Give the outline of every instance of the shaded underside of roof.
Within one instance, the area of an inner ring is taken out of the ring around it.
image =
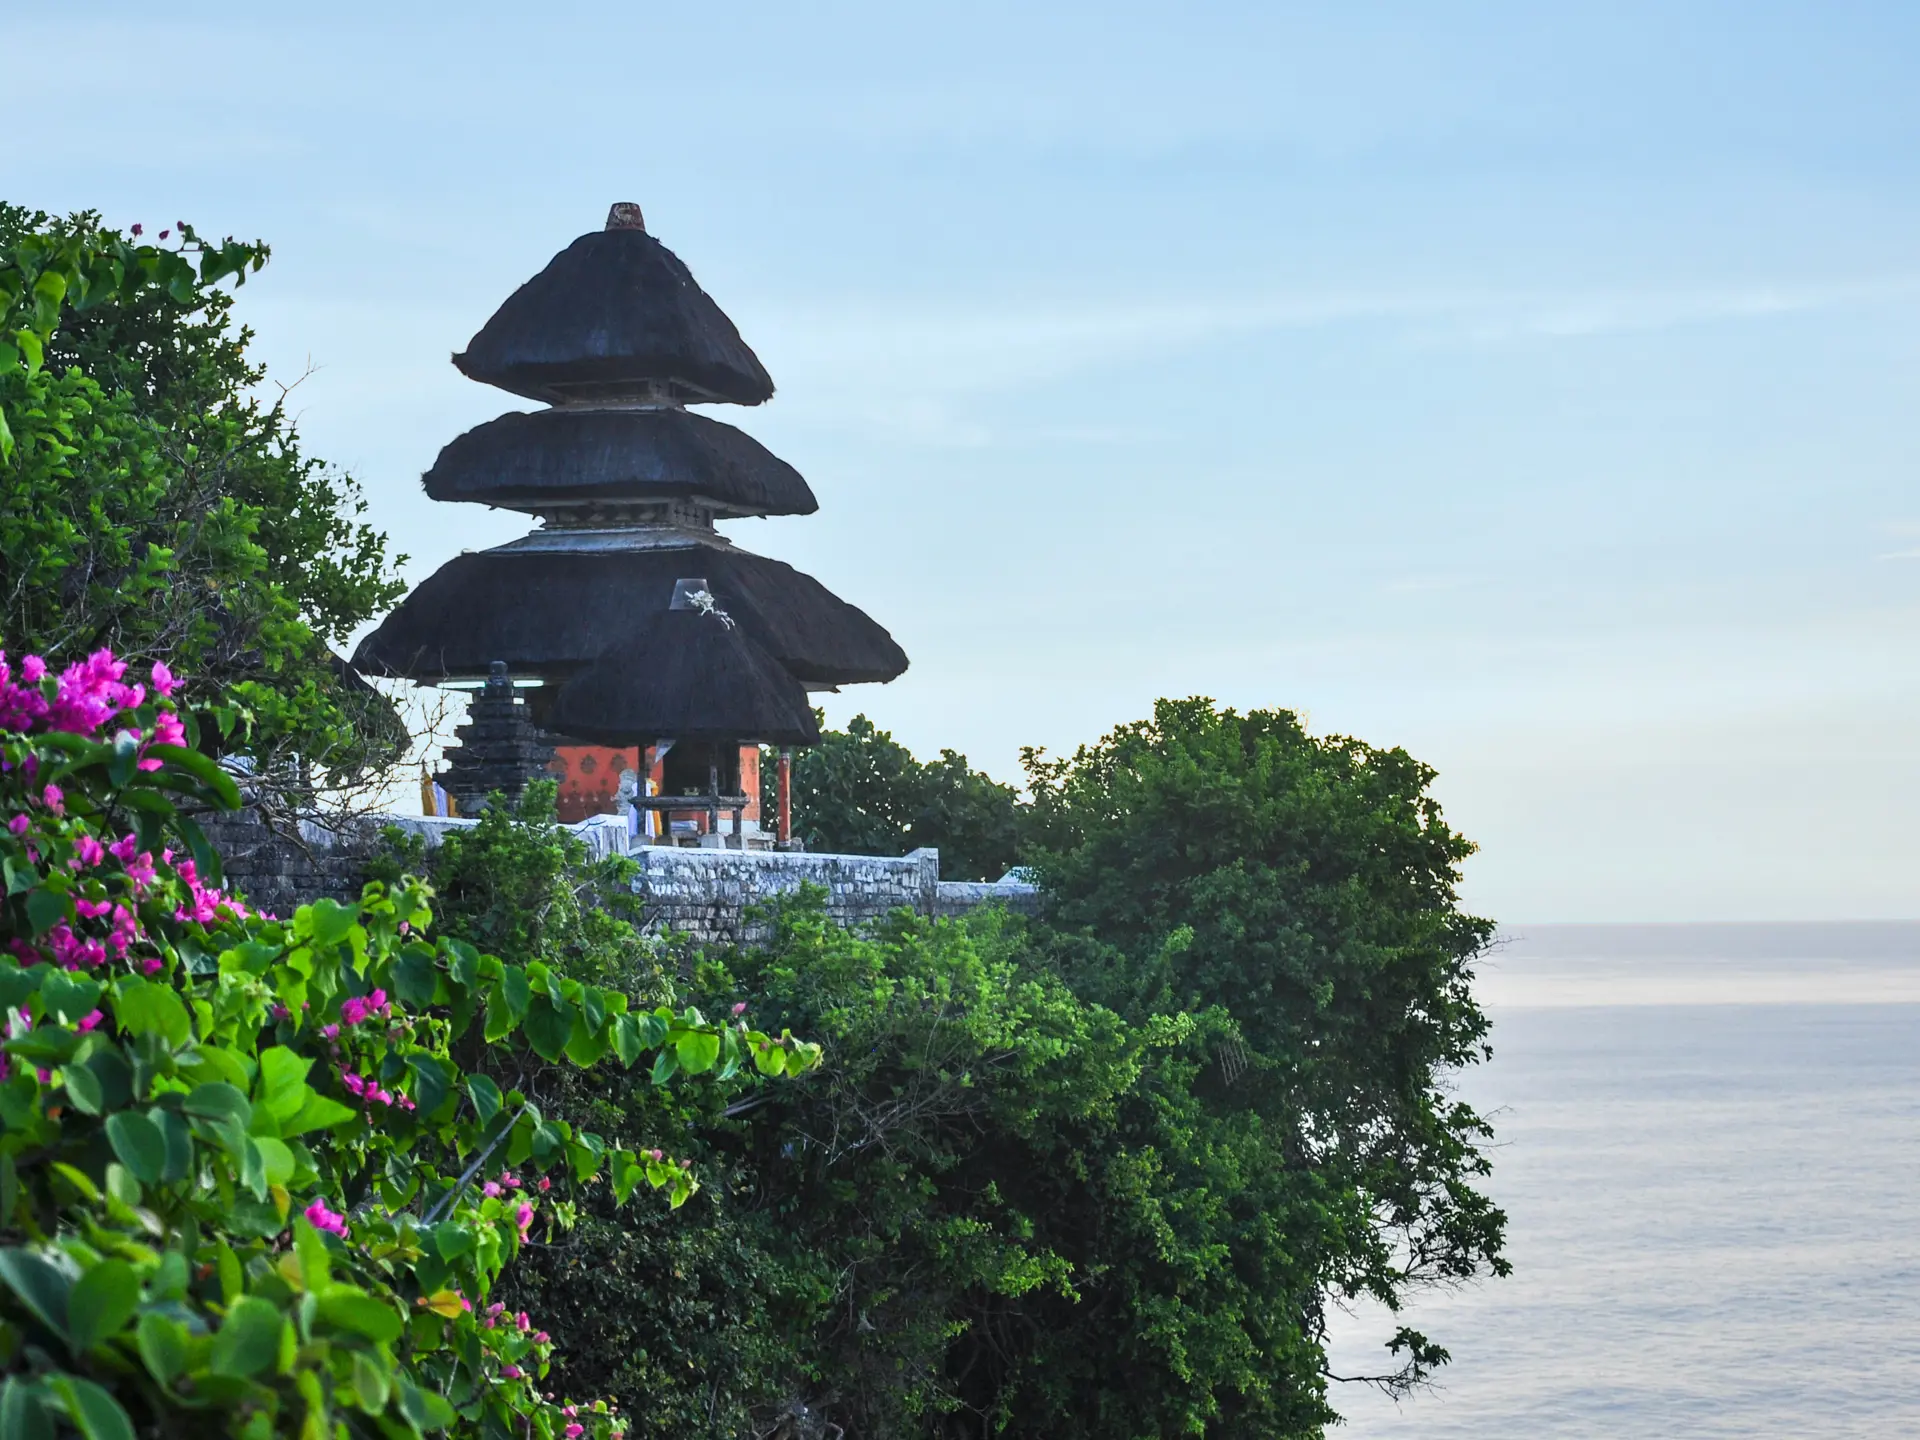
[[[544,723],[559,733],[603,744],[638,745],[661,739],[810,746],[820,741],[817,723],[801,683],[738,625],[697,609],[663,610],[633,618],[628,635],[563,685]]]
[[[557,503],[703,497],[732,513],[758,515],[811,514],[818,502],[799,472],[738,428],[680,410],[553,409],[528,413],[509,413],[468,431],[445,446],[422,480],[427,494],[436,501],[469,501],[538,512]]]
[[[615,229],[582,235],[507,299],[453,362],[468,377],[542,401],[642,397],[651,393],[682,402],[721,401],[750,405],[765,402],[773,393],[772,379],[719,306],[701,289],[679,257],[641,229]]]
[[[697,547],[583,553],[561,550],[479,552],[458,556],[413,590],[357,648],[353,662],[364,671],[426,682],[485,677],[490,661],[503,660],[516,676],[564,680],[620,642],[632,617],[664,608],[679,578],[705,578],[719,606],[804,685],[818,686],[889,681],[906,670],[909,659],[884,628],[811,577],[783,563],[739,550]]]

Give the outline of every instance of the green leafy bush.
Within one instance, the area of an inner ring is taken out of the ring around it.
[[[329,649],[402,592],[380,536],[357,518],[365,507],[351,479],[303,454],[284,405],[256,398],[264,372],[247,354],[250,332],[234,328],[225,280],[242,281],[267,260],[264,244],[204,243],[184,224],[167,245],[105,230],[91,214],[62,220],[0,204],[0,562],[0,634],[48,656],[76,658],[103,646],[144,663],[160,659],[188,677],[194,706],[222,706],[228,724],[283,785],[348,782],[397,754],[407,739],[385,697],[343,673]]]
[[[607,1406],[550,1404],[538,1388],[552,1357],[551,1336],[487,1295],[532,1234],[566,1229],[595,1188],[620,1205],[644,1182],[678,1207],[696,1190],[689,1161],[627,1147],[543,1113],[529,1095],[492,1077],[613,1058],[661,1083],[676,1075],[797,1074],[817,1061],[817,1048],[669,1009],[635,1010],[626,995],[429,936],[428,894],[419,883],[370,884],[360,905],[317,902],[280,921],[220,892],[217,859],[178,804],[233,806],[234,782],[192,747],[161,667],[151,694],[104,651],[54,677],[30,656],[15,674],[0,661],[0,867],[0,1011],[6,1016],[0,1130],[0,1432],[50,1437],[57,1417],[92,1439],[145,1431],[317,1436],[355,1430],[605,1437],[624,1428]]]
[[[903,854],[920,846],[940,849],[942,875],[949,879],[988,880],[1000,878],[1019,856],[1021,807],[1015,790],[970,767],[965,756],[946,749],[935,762],[924,763],[863,715],[852,718],[844,732],[823,730],[820,744],[802,751],[795,759],[792,782],[795,832],[811,850],[860,854]],[[763,762],[763,775],[772,775],[772,764]]]
[[[628,1222],[591,1204],[564,1246],[532,1253],[508,1283],[565,1343],[555,1374],[571,1389],[645,1399],[642,1434],[844,1431],[870,1437],[1226,1435],[1317,1436],[1337,1418],[1324,1344],[1329,1308],[1358,1295],[1401,1309],[1426,1286],[1505,1272],[1503,1215],[1485,1196],[1488,1126],[1449,1094],[1448,1074],[1485,1054],[1487,1022],[1471,998],[1471,968],[1489,927],[1458,909],[1457,866],[1468,851],[1426,792],[1432,774],[1402,753],[1307,735],[1288,714],[1237,715],[1197,701],[1172,703],[1062,763],[1032,756],[1034,849],[1052,908],[1034,925],[992,911],[936,924],[905,915],[859,932],[830,924],[817,894],[780,906],[766,943],[707,957],[689,972],[690,997],[711,1011],[733,1002],[827,1044],[826,1062],[802,1082],[730,1103],[714,1093],[581,1085],[560,1102],[567,1114],[652,1137],[687,1136],[707,1186],[673,1227]],[[1393,1389],[1420,1383],[1447,1354],[1406,1326],[1372,1379]]]

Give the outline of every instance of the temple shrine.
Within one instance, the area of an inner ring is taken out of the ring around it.
[[[790,841],[785,775],[792,747],[818,741],[807,692],[895,679],[909,661],[885,629],[807,574],[737,547],[715,524],[738,517],[812,514],[818,502],[800,474],[739,429],[689,410],[688,405],[765,403],[774,393],[768,372],[679,258],[647,232],[637,205],[614,204],[603,230],[581,236],[510,297],[452,361],[467,377],[546,404],[545,410],[507,413],[452,440],[422,478],[429,497],[524,511],[543,523],[519,541],[454,558],[414,589],[358,647],[353,664],[364,672],[477,691],[437,784],[470,814],[495,790],[514,796],[543,771],[559,779],[562,820],[634,807],[636,837],[649,843],[754,846]],[[761,746],[780,752],[776,816],[762,817]]]

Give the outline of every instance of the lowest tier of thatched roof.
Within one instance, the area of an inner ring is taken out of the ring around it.
[[[681,403],[724,402],[753,405],[766,401],[774,393],[771,378],[722,310],[695,282],[684,263],[640,226],[638,207],[616,204],[605,230],[581,236],[507,299],[453,362],[468,377],[535,399],[550,402],[657,398]]]
[[[718,604],[797,679],[809,687],[888,681],[907,670],[908,658],[883,627],[812,578],[780,562],[735,549],[700,546],[623,550],[504,549],[459,555],[414,589],[357,648],[353,662],[364,671],[428,683],[485,677],[491,660],[505,661],[515,676],[565,680],[621,640],[625,623],[666,603],[680,577],[705,576]]]
[[[818,726],[802,685],[737,623],[720,612],[686,609],[663,609],[633,617],[627,636],[562,686],[545,723],[557,733],[599,743],[626,746],[664,740],[811,746],[819,741]]]
[[[472,501],[542,514],[570,503],[698,497],[715,503],[723,513],[744,515],[811,514],[819,505],[801,474],[744,432],[715,420],[676,409],[561,409],[508,414],[467,431],[446,446],[422,479],[428,496],[437,501]]]

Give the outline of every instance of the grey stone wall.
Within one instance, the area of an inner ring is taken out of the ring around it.
[[[843,925],[857,925],[905,908],[927,916],[955,916],[985,904],[1000,904],[1020,913],[1035,913],[1039,896],[1033,886],[1011,880],[988,884],[940,881],[938,850],[920,848],[904,858],[644,846],[630,853],[641,869],[633,888],[644,902],[648,928],[679,931],[702,941],[730,943],[758,937],[746,911],[811,883],[826,890],[828,915]]]
[[[921,915],[951,917],[991,903],[1028,915],[1038,910],[1036,888],[1011,878],[995,883],[941,882],[937,849],[919,849],[904,857],[890,857],[638,846],[629,853],[639,868],[634,884],[650,931],[679,931],[706,943],[733,943],[758,937],[746,911],[810,883],[826,889],[828,914],[841,924],[858,925],[905,907]],[[304,819],[293,834],[276,834],[250,810],[211,818],[204,828],[223,858],[229,888],[245,894],[256,908],[285,917],[300,904],[323,897],[346,901],[357,898],[381,829],[390,824],[435,844],[446,831],[476,824],[473,820],[407,816],[366,816],[328,826]],[[598,856],[628,852],[627,826],[621,817],[597,816],[572,827]]]

